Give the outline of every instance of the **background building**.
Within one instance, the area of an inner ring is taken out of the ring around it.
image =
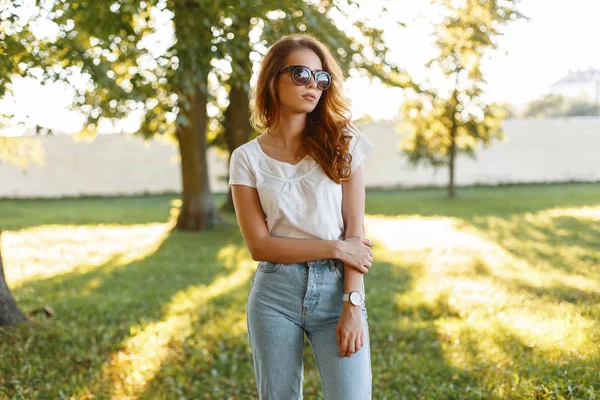
[[[564,77],[550,86],[550,93],[562,95],[566,97],[582,99],[595,102],[600,104],[600,69],[595,69],[590,67],[586,70],[577,71],[569,70],[569,73]]]

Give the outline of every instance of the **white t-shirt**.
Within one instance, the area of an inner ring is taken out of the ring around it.
[[[274,236],[309,239],[344,240],[344,226],[342,216],[342,186],[329,178],[318,163],[308,155],[295,165],[277,160],[267,155],[262,149],[256,138],[235,149],[231,155],[229,185],[239,184],[257,188],[261,205],[266,217],[269,234]],[[374,147],[365,135],[351,132],[352,138],[349,149],[352,156],[351,171],[355,170]]]

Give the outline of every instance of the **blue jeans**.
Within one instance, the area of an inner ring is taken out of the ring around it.
[[[260,261],[254,276],[247,306],[247,323],[257,385],[261,400],[293,400],[302,399],[304,333],[309,338],[318,366],[325,400],[370,400],[372,391],[372,376],[370,358],[370,345],[366,306],[362,306],[365,339],[363,347],[349,357],[340,357],[336,336],[336,327],[343,308],[342,296],[344,292],[344,263],[337,259],[325,259],[300,263],[279,263]]]

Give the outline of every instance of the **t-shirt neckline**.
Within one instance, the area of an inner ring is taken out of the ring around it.
[[[290,166],[292,167],[296,167],[303,163],[310,158],[308,154],[305,157],[295,164],[293,164],[283,161],[278,160],[268,155],[262,148],[258,140],[258,135],[254,140],[259,151],[262,155],[268,159],[280,164]]]

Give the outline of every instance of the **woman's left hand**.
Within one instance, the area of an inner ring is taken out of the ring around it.
[[[344,302],[343,309],[336,328],[337,343],[340,349],[340,357],[349,357],[360,349],[364,344],[364,332],[362,316],[362,310],[361,306],[355,306],[348,302]]]

